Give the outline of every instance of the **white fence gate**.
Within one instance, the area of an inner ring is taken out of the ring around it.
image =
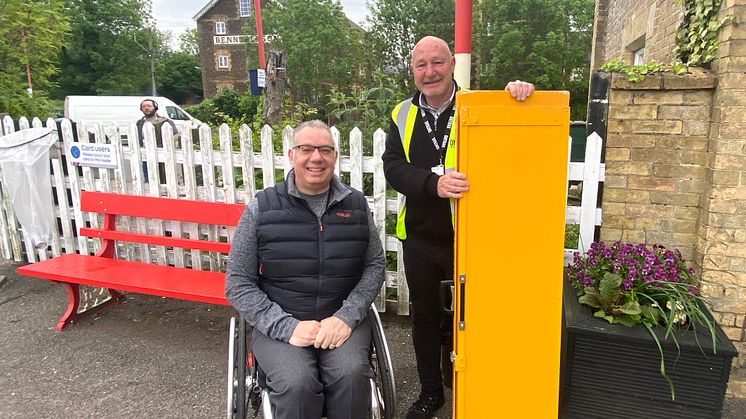
[[[276,152],[272,129],[266,125],[259,134],[260,150],[254,150],[251,130],[244,124],[235,135],[226,124],[219,127],[216,148],[210,127],[203,124],[196,139],[189,130],[182,130],[180,141],[174,141],[168,125],[162,132],[162,142],[156,140],[154,129],[148,123],[144,137],[144,147],[140,147],[134,123],[125,129],[97,124],[78,124],[76,132],[79,142],[109,143],[114,145],[118,168],[110,169],[74,166],[67,157],[68,147],[75,139],[70,121],[64,120],[58,125],[53,119],[47,119],[46,126],[53,129],[59,140],[50,152],[52,182],[55,205],[54,215],[58,226],[48,247],[41,249],[34,248],[17,223],[4,184],[6,176],[0,176],[0,252],[5,259],[33,262],[66,253],[91,253],[97,250],[98,242],[77,235],[78,227],[98,224],[96,217],[80,211],[80,190],[87,190],[235,203],[247,203],[258,189],[273,185],[291,168],[285,157],[292,142],[292,127],[286,127],[281,133],[281,155]],[[350,154],[341,155],[335,171],[347,184],[366,193],[388,259],[396,259],[396,269],[387,271],[386,285],[379,298],[378,307],[384,309],[385,290],[396,290],[395,305],[398,314],[408,315],[408,292],[403,268],[401,245],[393,235],[386,232],[387,218],[393,227],[398,200],[395,192],[386,187],[381,158],[384,149],[385,132],[379,128],[372,136],[372,155],[364,155],[364,140],[361,131],[355,127],[343,141]],[[602,140],[595,133],[587,139],[585,162],[568,164],[568,180],[574,183],[582,182],[582,195],[579,206],[567,206],[566,223],[580,225],[578,249],[565,249],[565,264],[570,260],[574,251],[582,251],[592,243],[595,227],[601,225],[601,211],[596,205],[599,184],[604,178],[604,165],[600,163]],[[149,263],[169,263],[168,252],[162,248],[150,255]],[[20,129],[43,126],[41,121],[22,118],[17,122]],[[9,116],[2,120],[3,132],[14,132],[14,122]],[[210,269],[224,269],[225,260],[210,263]],[[117,257],[133,259],[136,252],[122,251]],[[332,130],[335,143],[339,146],[341,134],[334,126]],[[150,228],[140,219],[134,228],[145,229]],[[147,165],[148,181],[143,180],[143,165]]]

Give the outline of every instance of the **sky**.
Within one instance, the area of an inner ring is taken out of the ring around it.
[[[156,20],[156,28],[162,31],[169,30],[173,32],[174,36],[174,44],[178,45],[178,38],[179,34],[188,28],[193,28],[197,26],[195,22],[192,18],[211,0],[153,0],[153,13]],[[359,24],[364,21],[367,11],[366,4],[366,0],[340,0],[344,10],[349,19]]]

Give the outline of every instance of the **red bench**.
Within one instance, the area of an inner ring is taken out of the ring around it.
[[[67,310],[57,324],[56,329],[59,333],[68,324],[78,319],[83,312],[79,312],[80,302],[80,285],[108,288],[111,299],[84,312],[89,312],[120,302],[124,297],[119,291],[132,292],[215,304],[228,305],[224,293],[225,273],[206,271],[173,266],[157,265],[127,260],[115,259],[116,242],[127,242],[213,252],[228,253],[230,246],[228,242],[189,239],[157,234],[148,234],[116,230],[116,216],[125,216],[230,227],[236,226],[244,209],[244,205],[154,197],[150,197],[83,191],[81,195],[81,211],[103,214],[103,229],[80,227],[80,235],[102,239],[101,250],[95,256],[80,254],[67,254],[18,268],[17,272],[22,275],[41,278],[66,284],[69,301]]]

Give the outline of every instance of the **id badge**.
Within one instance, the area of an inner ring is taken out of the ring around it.
[[[440,164],[440,165],[433,166],[431,169],[431,171],[439,176],[443,176],[445,174],[444,165]]]

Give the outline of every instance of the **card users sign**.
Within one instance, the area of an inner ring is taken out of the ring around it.
[[[70,158],[74,166],[102,167],[103,168],[118,168],[117,164],[114,145],[110,144],[86,143],[75,142],[70,144],[68,148],[68,158]]]

